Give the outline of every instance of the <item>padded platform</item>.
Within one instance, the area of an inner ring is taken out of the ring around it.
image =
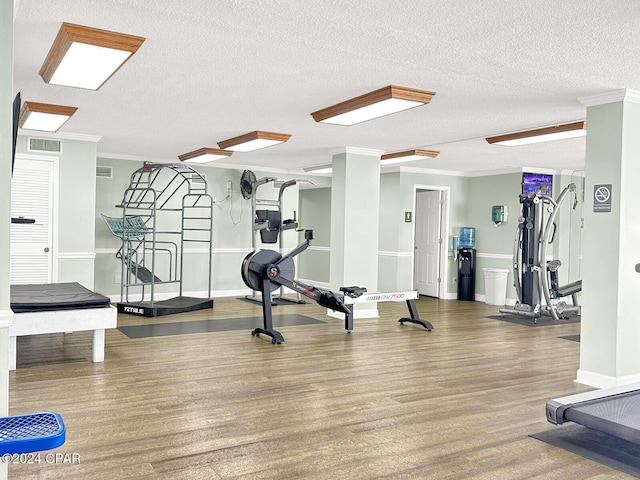
[[[109,298],[89,290],[76,282],[69,283],[21,285],[11,285],[10,305],[15,314],[15,318],[9,329],[9,369],[15,371],[16,365],[17,337],[20,336],[93,330],[93,344],[92,359],[95,363],[104,361],[105,329],[117,327],[117,309],[111,306]]]
[[[153,317],[169,315],[194,311],[213,308],[214,303],[213,299],[208,299],[179,296],[173,298],[154,302],[152,306],[150,302],[134,302],[118,303],[117,308],[119,313],[123,313],[148,317]]]
[[[104,307],[109,307],[110,303],[109,298],[89,290],[76,282],[70,283],[15,285],[10,285],[10,306],[14,313],[35,312],[56,310],[71,310]]]

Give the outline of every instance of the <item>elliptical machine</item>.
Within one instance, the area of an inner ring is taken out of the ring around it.
[[[255,328],[252,332],[252,336],[258,336],[262,334],[269,336],[272,344],[281,344],[284,340],[281,333],[273,329],[271,293],[282,286],[288,287],[296,292],[313,300],[322,306],[345,314],[345,329],[350,332],[353,328],[353,311],[343,301],[343,295],[328,291],[324,291],[294,279],[295,273],[295,266],[293,258],[308,248],[313,237],[313,230],[305,230],[305,242],[299,245],[285,256],[273,250],[264,249],[251,252],[243,260],[241,268],[241,275],[245,285],[255,291],[260,291],[262,296],[263,328]],[[367,288],[362,288],[353,295],[358,296],[365,292]]]
[[[501,308],[499,312],[519,315],[533,318],[535,324],[542,315],[549,315],[556,321],[568,314],[580,314],[577,296],[582,287],[581,279],[564,286],[558,286],[557,272],[562,264],[560,260],[547,261],[547,246],[553,242],[556,229],[555,221],[559,208],[568,195],[577,188],[572,182],[560,194],[556,200],[540,192],[530,195],[519,195],[522,206],[522,215],[519,219],[514,245],[513,263],[514,285],[518,299],[513,309]],[[569,306],[565,301],[551,301],[567,296],[572,296],[573,305]],[[545,212],[549,215],[545,222]]]

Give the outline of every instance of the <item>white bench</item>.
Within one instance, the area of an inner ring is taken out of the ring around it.
[[[92,308],[56,310],[18,313],[14,314],[13,322],[9,329],[10,342],[9,347],[9,370],[16,370],[17,337],[21,336],[54,333],[68,333],[76,331],[93,331],[93,349],[92,358],[93,362],[103,362],[105,347],[105,328],[117,328],[117,310],[114,306]]]

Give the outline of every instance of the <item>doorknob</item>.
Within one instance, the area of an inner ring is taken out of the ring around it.
[[[44,250],[45,253],[48,253],[50,251],[49,247],[45,247]]]

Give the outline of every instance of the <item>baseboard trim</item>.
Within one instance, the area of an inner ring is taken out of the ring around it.
[[[585,370],[583,369],[578,369],[575,382],[597,388],[608,388],[636,383],[640,382],[640,373],[638,374],[615,377]]]

